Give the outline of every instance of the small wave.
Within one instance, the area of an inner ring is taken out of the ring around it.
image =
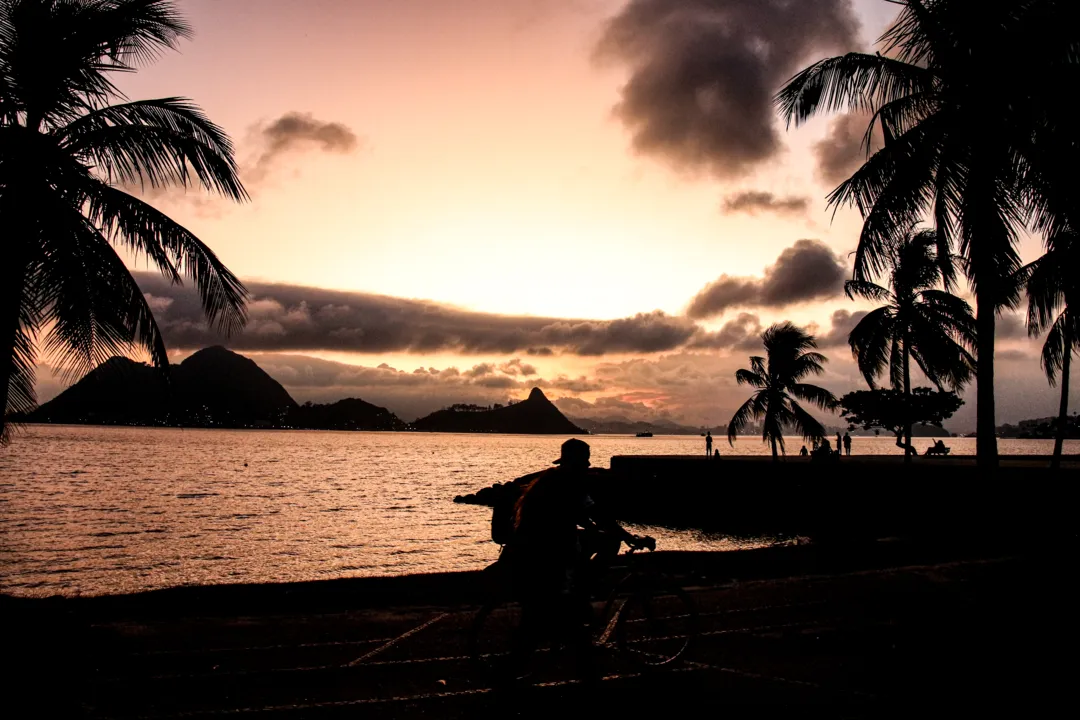
[[[221,494],[212,492],[205,493],[185,493],[176,495],[177,498],[182,499],[196,499],[208,497],[218,496]]]

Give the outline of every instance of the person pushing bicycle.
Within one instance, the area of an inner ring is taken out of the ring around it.
[[[562,444],[560,457],[553,463],[559,466],[540,473],[525,486],[514,507],[513,532],[506,549],[517,593],[521,599],[523,611],[521,640],[524,652],[535,642],[538,629],[554,621],[566,631],[585,634],[577,639],[583,648],[588,645],[587,626],[589,611],[588,580],[600,573],[618,553],[623,542],[635,549],[655,547],[655,540],[647,536],[637,536],[623,529],[591,495],[589,486],[590,446],[583,441],[571,438]]]

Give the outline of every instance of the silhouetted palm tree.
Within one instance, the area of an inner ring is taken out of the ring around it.
[[[1041,354],[1041,364],[1051,386],[1056,386],[1059,371],[1061,376],[1061,390],[1058,419],[1052,462],[1053,467],[1059,467],[1068,421],[1068,401],[1071,358],[1080,348],[1080,322],[1073,304],[1080,301],[1080,279],[1076,276],[1080,264],[1080,237],[1069,230],[1050,236],[1047,242],[1048,250],[1046,254],[1026,267],[1028,301],[1028,334],[1036,336],[1048,330]]]
[[[111,73],[132,71],[191,34],[171,0],[1,0],[0,5],[0,225],[5,233],[0,274],[0,389],[4,413],[30,410],[34,404],[34,371],[40,335],[43,348],[69,374],[86,371],[109,356],[142,346],[157,366],[168,366],[165,346],[149,306],[116,249],[145,258],[176,284],[185,276],[195,282],[210,322],[227,333],[244,326],[246,292],[242,284],[197,237],[162,213],[117,186],[197,185],[238,201],[246,199],[228,136],[187,99],[173,98],[128,102],[111,81]],[[6,438],[8,426],[0,417],[0,435]]]
[[[825,436],[825,428],[796,401],[802,400],[827,410],[835,409],[839,403],[832,393],[820,387],[802,382],[807,376],[823,374],[826,358],[814,350],[817,346],[813,337],[788,321],[770,326],[761,334],[767,357],[750,356],[751,369],[740,369],[735,373],[738,384],[747,384],[758,390],[736,411],[728,426],[728,439],[731,444],[751,420],[762,420],[762,440],[770,443],[774,460],[784,451],[784,428],[792,428],[808,441],[822,441]]]
[[[941,281],[941,268],[935,256],[937,231],[909,228],[899,239],[884,251],[889,271],[888,288],[866,280],[851,280],[844,285],[847,296],[887,303],[865,315],[849,334],[849,343],[860,370],[871,388],[875,388],[877,378],[887,370],[891,388],[902,391],[907,399],[911,396],[911,358],[937,388],[959,389],[972,378],[976,366],[975,359],[968,350],[976,344],[975,322],[969,305],[961,299],[937,287]],[[904,436],[905,457],[909,461],[912,454],[917,454],[911,444],[911,419],[907,420]]]
[[[995,317],[998,310],[1020,301],[1006,281],[1020,268],[1016,245],[1017,232],[1031,212],[1044,213],[1037,199],[1049,184],[1028,180],[1051,153],[1036,143],[1039,139],[1075,145],[1075,132],[1058,130],[1073,122],[1061,98],[1062,78],[1075,76],[1077,31],[1062,0],[1033,0],[998,4],[956,0],[897,0],[902,10],[883,38],[882,53],[852,53],[818,62],[796,75],[777,96],[778,107],[789,122],[801,123],[819,112],[848,111],[872,114],[871,126],[880,126],[885,146],[828,196],[830,205],[855,204],[865,219],[855,260],[855,280],[867,280],[884,271],[891,238],[925,218],[933,218],[938,234],[938,258],[944,261],[957,245],[977,304],[978,365],[977,449],[980,465],[996,465],[994,370]],[[942,263],[947,290],[954,280],[950,263]]]

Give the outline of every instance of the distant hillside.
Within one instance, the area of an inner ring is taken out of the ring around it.
[[[309,402],[298,407],[287,417],[287,422],[290,427],[306,429],[381,431],[398,431],[407,429],[406,424],[393,413],[386,409],[356,398],[348,398],[329,404],[313,404]]]
[[[539,388],[533,388],[527,400],[506,406],[486,409],[457,406],[438,411],[417,420],[413,425],[415,430],[442,432],[551,434],[585,434],[585,430],[571,422],[550,402]]]
[[[651,432],[655,434],[676,435],[699,435],[704,433],[705,429],[681,425],[668,421],[647,422],[643,421],[632,421],[624,417],[613,417],[596,419],[586,418],[567,418],[572,422],[594,434],[634,435],[643,432]],[[715,433],[721,431],[715,428],[708,428]],[[726,431],[726,427],[721,430]]]
[[[997,437],[1008,438],[1035,439],[1052,439],[1056,437],[1056,431],[1058,423],[1058,417],[1049,417],[1021,420],[1016,425],[1008,424],[1001,425],[997,429]],[[1080,439],[1080,417],[1074,414],[1066,418],[1066,439]]]
[[[25,419],[30,422],[86,424],[160,424],[164,421],[172,390],[162,374],[150,366],[121,357],[113,357],[101,364],[55,398],[39,407]]]
[[[278,425],[297,405],[283,387],[249,359],[221,347],[212,347],[198,351],[171,369],[168,378],[148,365],[115,356],[96,368],[74,385],[30,414],[27,420],[31,422],[90,424],[161,425],[199,427],[265,427]]]

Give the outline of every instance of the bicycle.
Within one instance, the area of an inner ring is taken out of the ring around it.
[[[682,587],[652,565],[643,554],[635,554],[636,547],[631,546],[628,551],[616,556],[616,561],[593,586],[589,601],[593,618],[589,625],[589,640],[594,648],[614,653],[616,663],[627,664],[636,672],[675,666],[692,647],[698,632],[698,614],[694,603]],[[522,605],[513,597],[499,596],[482,606],[469,626],[468,655],[474,671],[493,685],[533,677],[543,677],[546,671],[559,671],[557,654],[562,647],[556,638],[549,647],[540,646],[525,659],[526,667],[510,667],[512,648],[518,633],[522,615]],[[520,674],[511,678],[512,670]],[[606,587],[606,596],[600,593]]]

